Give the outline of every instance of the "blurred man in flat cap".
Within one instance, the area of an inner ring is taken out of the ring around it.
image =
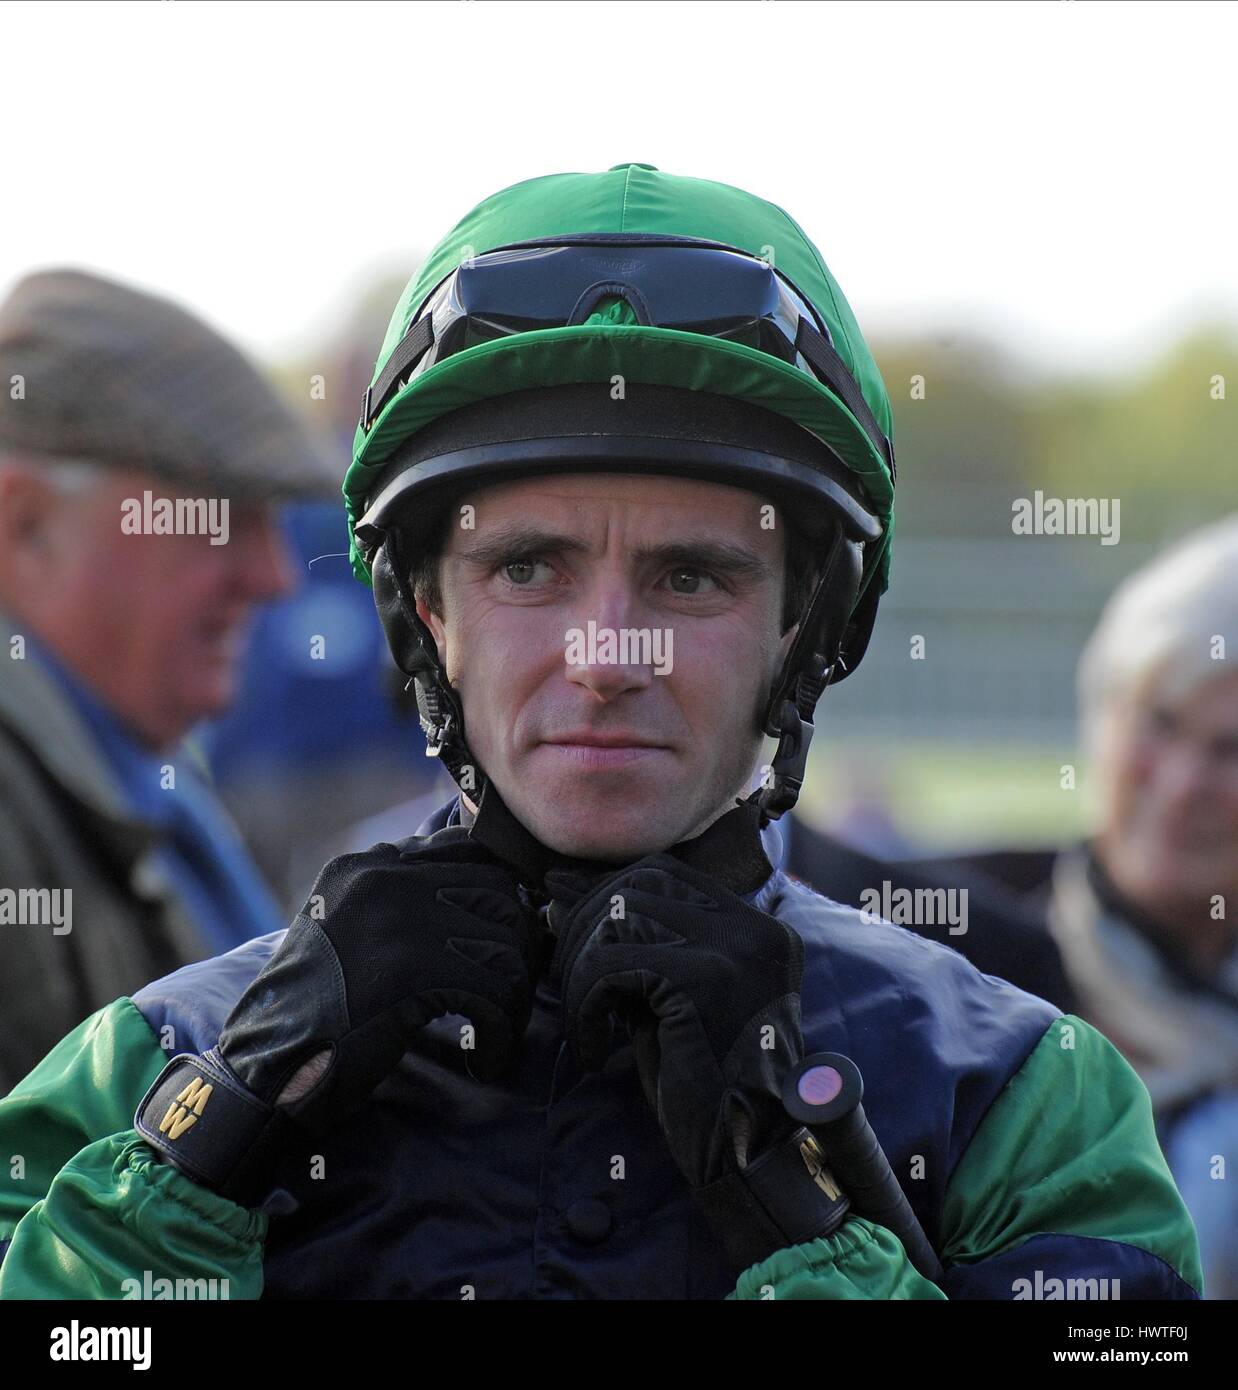
[[[55,269],[24,278],[0,309],[0,1095],[6,1092],[59,1038],[97,1008],[159,975],[284,925],[281,914],[228,821],[179,744],[194,723],[225,710],[233,696],[247,621],[255,606],[288,593],[293,579],[275,509],[285,499],[329,495],[339,471],[245,358],[203,323],[170,302],[82,272]]]

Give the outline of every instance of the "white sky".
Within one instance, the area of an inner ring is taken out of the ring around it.
[[[0,294],[29,268],[79,264],[176,296],[262,356],[315,346],[377,273],[410,273],[430,245],[479,199],[524,177],[635,161],[735,184],[783,205],[817,242],[869,336],[941,325],[978,327],[1046,366],[1102,372],[1155,358],[1158,346],[1201,317],[1238,320],[1233,72],[1238,13],[1231,3],[748,3],[487,3],[111,4],[0,5]]]

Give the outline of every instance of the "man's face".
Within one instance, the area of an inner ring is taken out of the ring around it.
[[[255,604],[288,593],[291,583],[286,548],[268,508],[229,502],[227,543],[212,545],[208,535],[129,534],[122,530],[123,503],[150,490],[156,499],[186,495],[144,472],[111,471],[85,493],[29,500],[38,521],[23,543],[31,547],[23,608],[32,630],[152,746],[169,745],[201,718],[224,711],[235,695],[246,626]]]
[[[1112,714],[1102,761],[1109,769],[1103,821],[1097,841],[1098,853],[1118,888],[1153,916],[1170,922],[1187,914],[1207,913],[1214,895],[1224,895],[1229,915],[1238,901],[1238,673],[1208,679],[1183,698],[1170,701],[1154,693]]]
[[[674,478],[581,473],[485,487],[466,499],[462,513],[472,530],[452,516],[440,569],[444,616],[418,602],[418,614],[432,627],[449,680],[460,689],[468,745],[515,815],[548,847],[567,856],[628,861],[698,834],[744,791],[761,745],[759,722],[765,698],[796,630],[780,635],[784,549],[782,524],[758,495],[737,488]],[[616,650],[604,649],[608,632]]]

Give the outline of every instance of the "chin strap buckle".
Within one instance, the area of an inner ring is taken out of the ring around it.
[[[449,712],[441,725],[433,724],[425,728],[427,743],[425,753],[426,757],[441,758],[445,744],[453,732],[453,721]]]
[[[413,679],[416,685],[420,724],[427,740],[426,756],[440,758],[454,729],[453,712],[432,676],[419,672]]]
[[[808,755],[814,728],[812,721],[803,717],[794,703],[788,699],[783,702],[779,718],[779,743],[769,771],[769,781],[749,800],[754,800],[762,812],[762,829],[770,820],[776,820],[795,806],[806,775]]]

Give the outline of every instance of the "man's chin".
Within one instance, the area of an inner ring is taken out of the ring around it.
[[[205,665],[192,675],[182,686],[178,703],[184,712],[184,721],[187,728],[205,719],[217,718],[225,714],[235,701],[239,685],[238,673],[233,663]]]
[[[1158,842],[1141,845],[1139,854],[1129,854],[1116,876],[1112,865],[1109,870],[1121,893],[1155,918],[1172,918],[1184,909],[1207,903],[1233,877],[1225,856],[1174,852]]]
[[[683,838],[687,831],[676,833],[673,826],[661,832],[659,825],[651,824],[647,814],[642,816],[639,807],[631,809],[612,807],[608,810],[577,814],[565,813],[558,808],[548,811],[544,808],[535,816],[519,816],[540,842],[557,854],[573,858],[625,864],[666,849]]]

